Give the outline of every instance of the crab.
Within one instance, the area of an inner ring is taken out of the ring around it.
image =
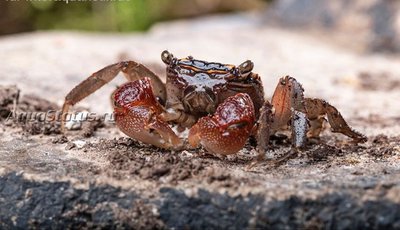
[[[267,150],[270,136],[283,129],[291,128],[292,138],[292,149],[299,150],[305,146],[307,138],[317,138],[323,129],[323,123],[328,120],[332,131],[341,133],[351,138],[357,143],[367,141],[366,137],[350,127],[336,108],[322,99],[305,98],[303,94],[303,88],[294,78],[286,76],[279,79],[271,101],[265,100],[263,86],[259,75],[252,72],[254,65],[249,59],[238,66],[198,60],[191,56],[181,59],[175,58],[169,51],[162,51],[161,58],[166,65],[166,81],[165,85],[158,76],[142,64],[132,61],[125,61],[110,65],[96,72],[79,84],[68,93],[62,108],[63,120],[71,107],[109,82],[122,72],[128,81],[119,87],[112,93],[111,98],[116,124],[122,132],[133,139],[165,149],[180,150],[186,148],[196,148],[202,145],[209,153],[224,156],[236,153],[242,149],[250,136],[254,137],[257,142],[258,159],[262,159]],[[171,128],[172,123],[176,125],[180,131],[189,128],[189,133],[187,140],[179,137],[177,132]]]

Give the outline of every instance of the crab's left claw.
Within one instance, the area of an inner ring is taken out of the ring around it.
[[[164,109],[158,102],[156,98],[153,94],[151,83],[149,78],[144,78],[139,80],[127,83],[118,88],[113,94],[112,98],[114,109],[115,120],[117,125],[123,133],[137,140],[163,148],[170,149],[180,149],[183,145],[181,140],[173,131],[169,126],[160,116]]]
[[[214,115],[201,118],[190,130],[189,135],[189,142],[191,146],[196,147],[200,144],[208,151],[215,154],[226,155],[233,154],[242,149],[248,138],[251,133],[255,120],[255,114],[253,102],[248,94],[240,93],[233,96],[229,97],[222,103],[218,106]]]

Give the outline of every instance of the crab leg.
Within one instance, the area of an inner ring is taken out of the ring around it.
[[[269,143],[269,139],[271,131],[271,125],[273,121],[273,108],[269,101],[265,101],[263,106],[262,106],[260,110],[260,114],[257,123],[256,127],[255,125],[256,130],[255,137],[257,141],[257,147],[258,157],[260,161],[264,156],[267,149],[267,147]]]
[[[307,115],[309,119],[311,124],[311,128],[308,134],[309,137],[318,137],[322,129],[322,125],[325,120],[324,117],[326,115],[328,119],[332,132],[338,132],[343,134],[351,138],[356,142],[364,142],[368,139],[362,134],[354,130],[349,126],[340,113],[336,108],[325,101],[320,99],[316,99],[306,98],[305,100],[305,104],[307,111]]]
[[[166,122],[161,119],[160,115],[163,111],[163,107],[159,103],[153,94],[151,84],[149,78],[145,78],[132,82],[128,82],[117,89],[113,94],[115,119],[117,125],[121,131],[130,137],[148,144],[167,149],[180,149],[183,145],[182,141],[179,138],[172,130]]]
[[[308,123],[307,119],[303,93],[304,91],[302,87],[293,77],[285,76],[279,80],[279,82],[276,88],[271,102],[275,110],[274,117],[271,130],[273,133],[282,128],[286,128],[291,122],[292,130],[292,143],[295,148],[300,148],[304,146],[306,139],[306,135],[308,127]]]
[[[117,76],[119,72],[123,72],[126,78],[130,81],[132,81],[147,77],[151,80],[154,91],[153,93],[164,102],[166,98],[166,91],[164,85],[157,75],[141,64],[137,63],[133,61],[124,61],[106,67],[94,73],[70,91],[65,98],[65,100],[62,109],[62,116],[63,122],[65,119],[65,117],[68,112],[69,108],[88,96],[109,82]],[[62,127],[64,127],[64,122],[62,123]]]
[[[295,79],[285,75],[285,77],[281,78],[275,90],[271,103],[265,102],[263,106],[260,110],[260,115],[256,134],[257,142],[258,157],[248,165],[247,169],[250,169],[263,160],[265,156],[266,146],[268,145],[269,135],[283,128],[287,128],[290,123],[292,128],[292,144],[293,148],[288,151],[285,155],[278,159],[269,161],[277,166],[299,152],[299,149],[305,145],[307,129],[308,129],[308,121],[306,115],[304,104],[303,88]]]
[[[260,116],[258,121],[256,133],[258,158],[250,163],[247,169],[250,169],[263,160],[265,156],[270,135],[281,129],[286,128],[291,124],[292,130],[292,144],[293,148],[282,157],[276,160],[269,160],[276,165],[278,165],[285,161],[298,152],[299,149],[305,145],[307,129],[308,129],[308,121],[306,115],[304,104],[303,88],[295,79],[288,76],[285,76],[279,80],[279,82],[274,92],[271,103],[266,101],[260,110]]]
[[[249,94],[239,93],[234,96],[229,97],[222,103],[218,106],[214,115],[200,118],[196,124],[190,129],[189,136],[189,142],[191,146],[196,147],[201,145],[210,152],[214,154],[227,155],[235,153],[242,149],[251,133],[255,120],[255,113],[252,101]]]

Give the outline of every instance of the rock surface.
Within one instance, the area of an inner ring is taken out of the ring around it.
[[[22,95],[33,94],[42,99],[36,101],[29,97],[25,101],[24,108],[39,110],[43,108],[58,109],[68,91],[93,72],[109,64],[125,59],[132,59],[145,64],[159,74],[163,73],[160,57],[161,50],[167,49],[179,57],[190,55],[200,59],[230,63],[239,63],[250,58],[255,64],[255,71],[262,76],[267,95],[271,96],[279,76],[290,74],[302,83],[307,96],[323,98],[337,107],[352,126],[368,136],[369,142],[356,146],[345,137],[325,130],[319,143],[310,142],[302,155],[277,168],[263,162],[250,171],[245,170],[247,164],[255,155],[251,142],[237,155],[224,160],[204,154],[204,150],[176,152],[158,149],[124,137],[112,123],[105,123],[85,131],[68,131],[65,136],[59,134],[59,126],[39,121],[32,122],[2,121],[0,128],[0,213],[8,213],[0,217],[0,228],[65,226],[74,227],[102,227],[207,228],[228,228],[241,229],[246,227],[275,228],[399,228],[398,216],[400,211],[400,184],[398,179],[400,171],[400,108],[398,100],[400,96],[399,56],[360,53],[329,40],[311,36],[303,31],[266,26],[259,15],[232,15],[161,24],[144,34],[87,34],[68,32],[41,32],[0,38],[0,85],[17,85]],[[123,82],[123,76],[114,81],[77,105],[95,112],[110,112],[109,95],[116,85]],[[272,143],[269,157],[277,157],[290,150],[290,141],[284,136],[276,136]],[[11,111],[13,100],[8,100],[2,108]]]

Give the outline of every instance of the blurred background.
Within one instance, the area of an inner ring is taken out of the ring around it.
[[[86,1],[78,0],[35,0],[31,1],[13,0],[0,1],[0,35],[3,35],[40,30],[73,30],[84,31],[117,32],[146,31],[157,22],[198,17],[207,15],[228,13],[244,11],[258,11],[262,16],[264,24],[271,24],[293,28],[315,28],[326,33],[325,37],[333,38],[338,42],[353,48],[375,52],[399,53],[400,49],[399,33],[400,29],[400,0],[394,0],[289,0],[155,0],[115,0],[111,1],[99,0]],[[322,38],[324,34],[319,34]]]
[[[149,29],[155,22],[184,18],[190,18],[207,14],[224,13],[247,10],[263,9],[269,0],[166,0],[128,0],[106,1],[81,1],[73,0],[53,1],[50,0],[46,1],[1,1],[0,5],[1,9],[0,22],[0,35],[38,30],[56,30],[60,29],[67,30],[108,31],[116,32],[143,31]]]

